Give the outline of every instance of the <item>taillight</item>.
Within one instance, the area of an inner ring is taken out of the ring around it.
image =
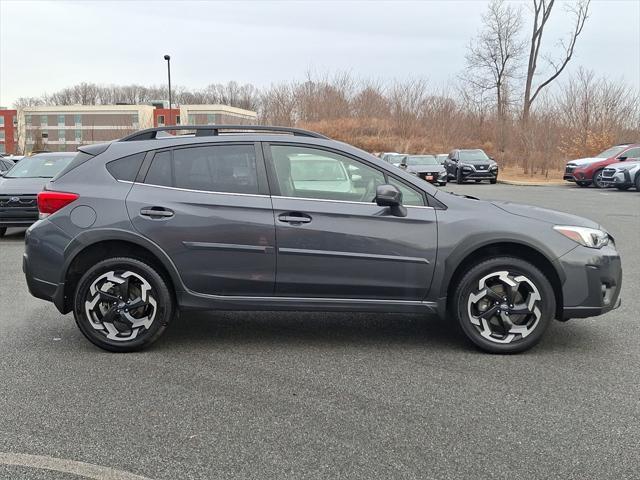
[[[45,190],[37,194],[37,201],[40,218],[44,218],[51,214],[52,214],[63,208],[79,198],[79,195],[74,193],[50,191]]]

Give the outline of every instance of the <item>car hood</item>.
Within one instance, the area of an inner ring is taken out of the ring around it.
[[[0,194],[36,194],[43,190],[43,187],[51,180],[47,178],[10,178],[0,177]]]
[[[420,173],[429,172],[444,172],[445,170],[444,166],[440,165],[414,165],[407,167],[407,171],[412,172]]]
[[[503,202],[493,201],[492,204],[504,211],[511,214],[534,219],[556,225],[567,225],[594,228],[601,228],[597,223],[582,217],[553,210],[527,205],[509,202]]]
[[[566,163],[578,166],[582,166],[601,161],[606,160],[605,158],[593,157],[586,157],[588,158],[583,158],[570,161]]]
[[[632,161],[630,162],[627,161],[623,162],[619,162],[612,164],[608,165],[607,169],[608,168],[614,168],[617,170],[624,170],[634,168],[640,165],[640,161]]]

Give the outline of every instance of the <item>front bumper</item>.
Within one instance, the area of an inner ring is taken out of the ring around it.
[[[617,172],[612,176],[606,177],[603,174],[602,181],[603,186],[608,187],[630,187],[634,186],[634,182],[631,178],[631,176],[628,170],[624,170]]]
[[[619,297],[622,281],[622,270],[620,257],[614,245],[610,244],[600,249],[595,249],[579,246],[557,259],[560,268],[565,274],[565,280],[563,284],[563,307],[562,320],[567,320],[571,318],[584,318],[604,314],[618,307],[621,302]]]
[[[496,180],[498,176],[498,171],[475,171],[467,172],[462,170],[461,174],[462,180]]]

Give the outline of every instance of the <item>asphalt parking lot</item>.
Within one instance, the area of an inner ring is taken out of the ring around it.
[[[621,308],[602,317],[553,324],[538,348],[517,356],[493,356],[476,351],[448,323],[409,315],[276,313],[218,313],[186,315],[174,322],[153,349],[142,353],[117,355],[98,350],[83,338],[70,315],[61,316],[52,305],[29,296],[21,269],[23,232],[12,229],[0,242],[0,453],[0,478],[139,478],[125,472],[156,480],[189,479],[417,478],[424,479],[497,478],[631,479],[640,476],[640,193],[581,189],[573,186],[533,187],[451,184],[445,189],[491,199],[513,200],[588,216],[612,232],[623,257],[624,279]],[[37,457],[22,457],[18,454],[52,457],[47,466],[67,465],[66,474],[26,466]],[[92,464],[111,468],[91,477]]]

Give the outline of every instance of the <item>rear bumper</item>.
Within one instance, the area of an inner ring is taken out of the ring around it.
[[[571,318],[583,318],[601,315],[619,307],[621,303],[619,296],[622,282],[622,270],[620,257],[614,246],[609,245],[598,250],[580,246],[556,260],[567,276],[563,286],[563,309],[562,320],[567,320]]]

